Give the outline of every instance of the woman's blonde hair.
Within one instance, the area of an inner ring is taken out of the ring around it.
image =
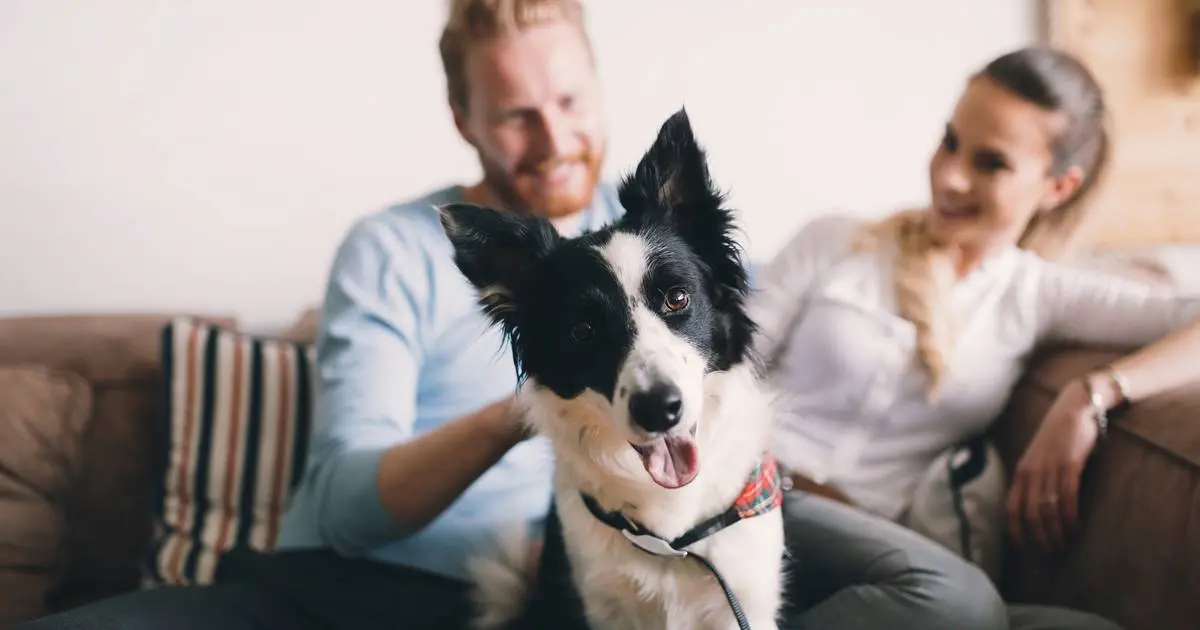
[[[1037,213],[1019,238],[1018,246],[1048,259],[1059,258],[1066,250],[1086,210],[1085,197],[1094,189],[1108,158],[1109,135],[1105,125],[1106,111],[1101,88],[1083,64],[1066,53],[1043,47],[1032,47],[1011,52],[994,60],[978,72],[1023,98],[1064,117],[1065,125],[1053,141],[1053,171],[1057,175],[1076,165],[1084,171],[1085,181],[1073,195],[1054,209]],[[895,255],[894,279],[898,312],[915,326],[917,358],[928,372],[927,395],[935,401],[955,345],[955,325],[948,300],[956,278],[956,261],[947,246],[934,240],[927,226],[928,212],[904,211],[868,225],[858,246],[875,247],[892,242]]]

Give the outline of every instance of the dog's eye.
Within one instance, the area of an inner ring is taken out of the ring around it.
[[[690,298],[687,292],[680,288],[673,288],[666,293],[663,306],[669,312],[676,312],[681,311],[687,307],[690,302]]]
[[[576,342],[583,342],[589,340],[593,334],[593,328],[587,321],[581,321],[574,324],[570,329],[569,334],[572,340]]]

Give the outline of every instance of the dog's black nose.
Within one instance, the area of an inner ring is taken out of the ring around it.
[[[629,410],[633,423],[644,430],[651,433],[667,431],[678,424],[681,418],[682,406],[681,394],[678,388],[672,384],[662,383],[653,386],[646,390],[634,393],[629,399]]]

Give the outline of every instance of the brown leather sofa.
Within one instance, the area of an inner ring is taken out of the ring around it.
[[[170,315],[98,316],[0,319],[0,629],[41,614],[140,587],[139,556],[153,533],[149,513],[154,438],[152,428],[160,397],[159,335]],[[1200,627],[1200,387],[1145,401],[1119,420],[1090,463],[1083,491],[1082,534],[1066,557],[1050,559],[1031,553],[1010,554],[1003,590],[1013,600],[1065,604],[1106,614],[1132,630],[1180,630]],[[1064,382],[1115,355],[1103,349],[1062,349],[1040,356],[1016,390],[996,432],[1006,459],[1014,461]],[[289,338],[311,335],[311,320],[304,321],[303,332],[288,333]],[[232,319],[213,317],[217,321],[233,326]]]
[[[154,461],[153,421],[158,410],[160,393],[159,344],[161,327],[170,319],[168,315],[120,315],[0,319],[0,629],[28,617],[139,587],[139,555],[151,538],[151,471]],[[210,318],[217,322],[234,326],[232,318]]]

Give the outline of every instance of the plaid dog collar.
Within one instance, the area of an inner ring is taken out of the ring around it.
[[[782,503],[783,496],[781,475],[775,458],[767,453],[752,472],[745,486],[732,505],[722,512],[701,522],[677,538],[669,541],[655,534],[644,526],[618,511],[604,510],[591,495],[581,493],[582,500],[594,517],[626,535],[635,545],[655,555],[674,556],[687,556],[685,548],[741,520],[752,518],[778,508]]]

